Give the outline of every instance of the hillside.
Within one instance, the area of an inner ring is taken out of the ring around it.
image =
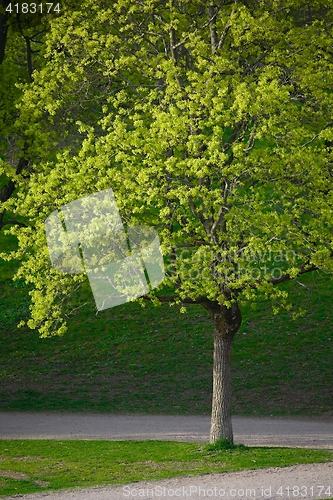
[[[166,305],[157,308],[149,304],[144,308],[134,302],[96,314],[89,289],[83,290],[72,300],[79,305],[90,301],[69,319],[69,332],[63,337],[40,339],[38,333],[25,328],[16,329],[17,323],[28,315],[28,295],[24,282],[11,282],[14,264],[0,261],[0,341],[1,345],[0,364],[0,409],[5,410],[57,410],[155,413],[176,414],[206,414],[210,412],[212,373],[212,327],[206,311],[200,306],[190,306],[185,314],[180,314],[177,309]],[[333,285],[324,274],[314,273],[302,278],[302,284],[287,284],[295,304],[300,304],[307,309],[306,315],[296,321],[292,320],[290,313],[282,312],[274,317],[269,302],[260,301],[256,309],[243,308],[243,324],[235,339],[233,358],[234,414],[289,415],[333,414],[333,360],[332,301]],[[14,243],[2,236],[2,248]]]

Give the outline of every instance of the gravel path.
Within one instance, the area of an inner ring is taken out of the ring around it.
[[[82,489],[76,490],[20,496],[25,500],[100,500],[143,499],[148,500],[178,498],[190,498],[194,500],[205,498],[244,500],[276,500],[299,499],[311,500],[333,498],[333,463],[317,464],[209,475],[193,478],[185,477],[172,479],[151,483],[137,483],[124,486]],[[185,416],[110,415],[92,414],[26,413],[10,413],[2,412],[0,416],[0,439],[38,439],[155,439],[185,441],[207,441],[209,429],[209,417]],[[276,418],[256,418],[234,417],[234,422],[235,442],[253,446],[290,446],[333,449],[333,417],[329,416],[325,418],[306,418],[298,419]],[[7,500],[17,497],[6,497]]]
[[[333,463],[325,464],[305,465],[282,468],[276,468],[201,476],[196,478],[177,478],[150,483],[143,482],[130,484],[125,486],[82,489],[62,492],[27,495],[20,497],[26,500],[108,500],[143,499],[148,500],[178,498],[190,498],[194,500],[205,498],[240,500],[264,500],[299,499],[312,500],[322,498],[330,498],[333,494]],[[19,497],[5,497],[8,499],[16,499]]]
[[[17,439],[24,438],[39,439],[128,439],[145,440],[149,439],[164,440],[207,442],[209,437],[210,417],[206,416],[173,416],[125,415],[58,413],[40,413],[26,412],[22,413],[0,412],[0,439]],[[259,418],[233,417],[235,443],[241,443],[250,446],[283,446],[333,449],[333,416],[325,418],[304,418],[300,419],[278,418]]]

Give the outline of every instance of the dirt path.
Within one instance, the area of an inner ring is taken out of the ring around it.
[[[6,497],[7,500],[21,498],[25,500],[98,500],[144,499],[148,500],[178,498],[197,500],[204,498],[240,500],[278,500],[299,499],[311,500],[333,498],[333,463],[318,464],[209,475],[193,478],[183,477],[151,483],[138,483],[116,487],[93,488],[13,497]],[[0,413],[0,439],[37,439],[153,439],[187,441],[207,441],[209,429],[209,417],[184,416],[107,415],[95,414],[23,413]],[[256,418],[234,417],[235,442],[255,446],[290,446],[333,449],[333,418],[305,418],[299,419],[277,418]]]
[[[62,413],[38,413],[26,412],[20,413],[0,412],[0,439],[25,438],[38,439],[121,439],[193,441],[203,442],[208,441],[210,421],[209,416],[170,416],[88,414]],[[288,418],[258,418],[234,417],[233,422],[235,438],[235,442],[251,446],[285,446],[333,449],[333,417],[292,419]]]
[[[200,500],[204,498],[239,500],[277,500],[298,499],[313,500],[321,498],[331,498],[333,494],[333,463],[325,464],[304,465],[282,468],[276,468],[201,476],[196,478],[177,478],[150,483],[143,482],[130,484],[125,486],[94,488],[21,496],[25,500],[109,500],[142,499],[149,500],[178,498],[185,499]],[[19,497],[6,497],[6,500],[13,500]]]

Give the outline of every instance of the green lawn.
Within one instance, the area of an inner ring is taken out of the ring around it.
[[[193,475],[262,468],[331,461],[333,457],[333,453],[326,451],[280,448],[248,448],[240,446],[231,450],[209,451],[207,446],[196,443],[182,443],[159,441],[62,441],[15,440],[13,441],[0,441],[0,458],[1,462],[0,479],[0,495],[22,494],[48,490],[111,484],[123,484],[143,480],[151,481],[178,476]]]
[[[142,413],[185,414],[209,414],[211,401],[212,369],[212,324],[206,312],[201,306],[189,306],[187,314],[180,314],[177,309],[166,304],[157,308],[148,303],[144,309],[136,303],[130,303],[96,314],[91,292],[88,286],[73,297],[73,305],[79,306],[88,301],[69,321],[69,332],[63,337],[40,339],[38,333],[27,328],[17,329],[16,324],[28,315],[28,295],[24,283],[10,281],[15,264],[0,261],[0,379],[0,406],[2,410],[57,410]],[[291,291],[293,302],[307,308],[307,314],[295,322],[287,311],[273,316],[269,302],[260,301],[256,309],[243,307],[243,324],[235,339],[233,357],[233,412],[239,415],[333,415],[333,378],[332,305],[333,283],[325,274],[316,272],[302,277],[301,284],[285,284]],[[14,243],[0,234],[0,244],[6,247]]]

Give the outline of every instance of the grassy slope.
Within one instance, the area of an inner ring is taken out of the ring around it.
[[[166,305],[157,309],[150,305],[143,309],[137,304],[131,303],[96,314],[92,303],[80,309],[78,314],[71,318],[69,332],[62,338],[39,339],[37,332],[26,329],[16,329],[15,325],[28,314],[28,302],[27,293],[23,283],[10,281],[14,265],[0,261],[0,380],[0,409],[5,410],[60,410],[195,414],[210,413],[212,361],[212,329],[210,319],[202,307],[191,306],[185,315]],[[333,378],[332,307],[333,284],[324,275],[316,273],[302,278],[307,287],[289,284],[294,301],[309,309],[306,315],[295,323],[287,312],[273,316],[268,302],[261,301],[256,310],[243,308],[243,325],[235,340],[233,358],[234,413],[239,414],[281,415],[294,414],[332,414],[333,404],[332,382]],[[75,298],[78,305],[92,298],[88,288]],[[1,236],[1,247],[9,247],[10,241]]]

